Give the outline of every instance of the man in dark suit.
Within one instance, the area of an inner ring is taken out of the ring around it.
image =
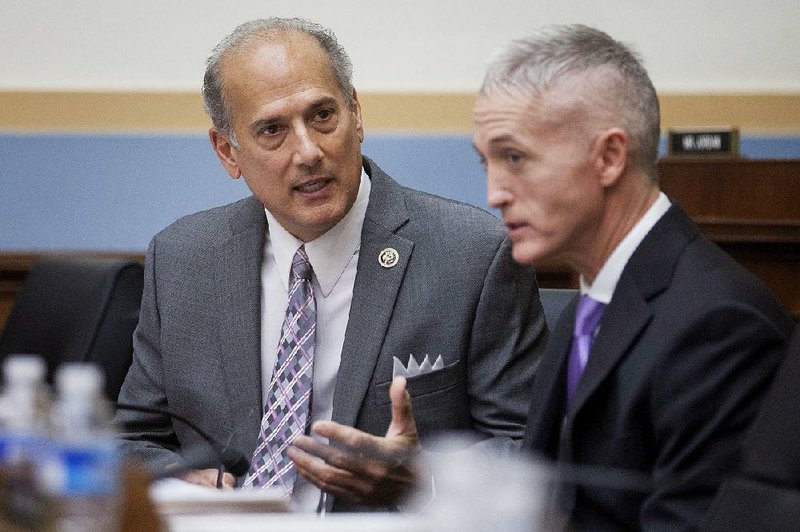
[[[514,259],[528,265],[550,257],[568,262],[580,275],[581,295],[560,315],[534,381],[532,401],[523,446],[541,456],[558,462],[576,483],[562,485],[560,504],[575,529],[689,529],[698,526],[722,479],[735,466],[738,448],[785,348],[793,323],[763,284],[702,236],[687,215],[658,189],[656,166],[659,131],[659,108],[655,90],[642,64],[631,50],[598,30],[576,25],[551,28],[529,39],[512,42],[498,52],[490,66],[475,106],[475,145],[487,168],[489,205],[500,209],[512,241]]]
[[[244,179],[254,196],[179,220],[153,238],[147,254],[141,319],[134,336],[134,361],[121,392],[120,402],[171,410],[191,420],[221,442],[254,458],[251,470],[241,479],[225,476],[226,485],[265,486],[276,480],[299,509],[391,507],[412,487],[411,454],[437,432],[465,429],[496,443],[521,441],[534,367],[547,336],[533,272],[514,263],[502,223],[479,209],[402,187],[359,152],[363,134],[360,105],[352,85],[350,61],[329,30],[299,19],[270,19],[246,23],[221,42],[209,59],[204,86],[205,105],[212,119],[210,141],[230,177]],[[180,455],[202,444],[201,436],[168,416],[122,411],[117,419],[134,426],[123,434],[126,449],[159,469],[180,465]],[[376,447],[399,451],[390,457],[361,458],[346,471],[358,484],[344,487],[315,467],[327,464],[315,458],[302,469],[307,478],[294,474],[295,460],[308,461],[315,451],[306,444],[304,452],[291,445],[309,431],[310,422],[328,421],[314,432],[337,441],[351,433],[368,436]],[[189,481],[212,486],[217,472],[204,468],[182,475]],[[290,435],[272,436],[272,430],[293,427]],[[278,458],[266,454],[279,437]],[[277,473],[270,473],[273,462],[281,464]],[[337,498],[322,497],[320,488]]]

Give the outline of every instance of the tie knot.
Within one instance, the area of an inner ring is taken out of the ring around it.
[[[310,281],[312,277],[312,267],[303,246],[301,246],[294,255],[292,263],[292,276],[296,278]]]
[[[593,299],[586,295],[582,295],[577,305],[575,327],[574,332],[575,336],[583,336],[592,334],[597,328],[601,320],[606,304]]]

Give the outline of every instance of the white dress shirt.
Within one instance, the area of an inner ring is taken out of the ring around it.
[[[628,233],[611,254],[598,273],[593,283],[589,285],[581,275],[579,279],[581,295],[588,295],[595,300],[607,304],[611,301],[613,293],[627,263],[639,245],[653,227],[672,205],[664,193],[660,192],[657,199]]]
[[[362,171],[358,193],[354,205],[341,221],[327,232],[313,241],[305,243],[305,250],[313,269],[313,284],[316,306],[317,323],[314,358],[311,420],[331,420],[333,396],[351,304],[356,275],[362,228],[368,203],[371,186],[369,177]],[[262,407],[265,402],[277,355],[277,348],[281,330],[288,303],[289,277],[293,257],[303,242],[293,236],[277,222],[270,212],[265,210],[268,223],[261,273],[262,292],[261,299],[261,337]],[[293,507],[299,510],[316,511],[320,498],[320,490],[298,475],[292,499]]]

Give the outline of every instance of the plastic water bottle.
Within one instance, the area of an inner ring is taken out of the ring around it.
[[[45,364],[42,358],[36,355],[10,355],[3,360],[3,392],[0,396],[0,475],[3,481],[0,489],[4,522],[8,523],[23,529],[48,529],[53,519],[51,504],[46,495],[42,493],[36,481],[36,473],[41,455],[47,446],[46,434],[48,398],[47,388],[44,382]]]
[[[120,470],[121,458],[113,430],[111,409],[102,394],[104,382],[103,374],[96,365],[85,363],[65,363],[60,366],[56,374],[57,400],[53,409],[53,436],[49,450],[45,454],[39,473],[41,485],[58,501],[59,530],[63,532],[112,532],[119,529],[120,515]]]
[[[45,407],[46,388],[44,381],[46,368],[43,359],[36,355],[11,355],[3,361],[4,388],[0,406],[0,463],[10,466],[31,459],[35,453],[35,448],[42,436],[46,427],[47,414]]]

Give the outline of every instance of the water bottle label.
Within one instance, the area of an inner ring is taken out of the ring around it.
[[[116,456],[105,449],[79,449],[65,452],[64,459],[67,471],[66,488],[67,492],[73,494],[111,494],[116,492],[118,475],[118,464]]]
[[[42,481],[52,493],[58,494],[80,496],[110,495],[118,491],[120,464],[119,453],[114,445],[89,445],[87,446],[65,446],[53,451],[43,465],[40,472]]]
[[[4,432],[0,434],[0,463],[7,465],[17,464],[22,462],[35,460],[38,455],[43,444],[44,439],[35,435]]]

